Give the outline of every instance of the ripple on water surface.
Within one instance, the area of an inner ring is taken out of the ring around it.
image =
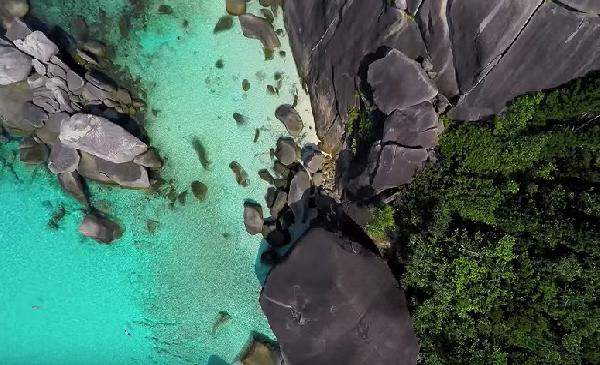
[[[7,266],[0,266],[0,278],[10,277],[8,290],[0,288],[0,322],[9,323],[10,334],[0,332],[0,345],[10,344],[10,354],[0,346],[0,358],[28,360],[20,354],[44,355],[44,363],[63,363],[66,355],[76,363],[205,363],[218,358],[231,362],[248,341],[252,331],[272,335],[258,304],[260,284],[254,272],[260,239],[244,233],[241,205],[246,198],[262,201],[266,186],[255,172],[270,165],[269,150],[286,130],[274,117],[274,110],[282,103],[291,103],[296,89],[300,94],[300,105],[308,105],[307,98],[302,92],[286,37],[282,38],[284,57],[276,53],[273,60],[266,62],[259,41],[244,38],[237,20],[231,30],[213,35],[214,25],[224,13],[224,1],[165,1],[173,10],[172,14],[159,13],[160,2],[107,0],[31,0],[34,15],[74,33],[72,21],[77,14],[89,21],[90,33],[115,46],[116,62],[138,78],[147,93],[148,110],[146,126],[153,145],[168,159],[162,175],[173,183],[178,193],[189,190],[184,204],[177,202],[172,209],[167,199],[136,191],[126,191],[94,185],[90,186],[95,205],[107,210],[125,226],[125,236],[113,247],[100,246],[78,236],[75,229],[82,216],[74,202],[62,195],[52,177],[41,169],[26,183],[16,183],[6,168],[0,174],[0,203],[10,208],[2,213],[1,228],[10,223],[15,229],[0,228],[2,236],[1,257],[10,256]],[[45,228],[51,209],[42,206],[44,201],[66,205],[67,215],[55,232]],[[228,164],[237,160],[250,174],[250,184],[246,189],[238,185]],[[191,192],[191,182],[197,180],[209,186],[205,201],[199,202]],[[204,169],[192,145],[197,138],[207,150],[208,165]],[[284,73],[278,96],[267,93],[267,85],[276,85],[275,72]],[[232,317],[215,331],[212,327],[223,310]],[[233,118],[233,113],[243,114],[246,123],[239,125]],[[257,0],[248,4],[251,12],[257,13]],[[242,80],[250,81],[250,90],[242,91]],[[310,113],[307,107],[300,107],[307,120]],[[18,167],[28,177],[33,169]],[[258,142],[254,142],[256,129],[261,130]],[[281,13],[275,26],[282,29]]]

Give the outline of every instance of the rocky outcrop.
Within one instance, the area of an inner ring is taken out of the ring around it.
[[[0,45],[0,85],[6,85],[22,81],[26,79],[30,72],[32,67],[32,61],[30,57],[15,48]]]
[[[416,364],[418,350],[417,341],[411,325],[405,297],[385,262],[356,242],[320,227],[311,228],[298,242],[288,257],[273,268],[266,281],[260,299],[260,303],[284,353],[290,364],[330,365],[334,364],[357,365],[386,364]]]
[[[96,214],[87,214],[79,227],[80,233],[101,243],[109,244],[117,240],[122,236],[123,232],[122,228],[118,224]]]
[[[404,109],[433,99],[438,93],[437,89],[426,73],[417,62],[409,58],[400,51],[393,49],[384,57],[372,63],[369,67],[367,80],[373,91],[373,97],[375,105],[386,114],[390,114],[396,110],[400,109]]]
[[[98,116],[87,114],[75,114],[70,119],[62,121],[59,137],[60,141],[66,146],[76,149],[81,150],[107,161],[115,163],[123,163],[131,161],[137,156],[147,151],[147,145],[121,127],[104,118]]]
[[[243,33],[246,37],[260,40],[265,50],[272,50],[281,46],[280,40],[274,30],[272,24],[265,19],[251,14],[244,14],[239,16],[239,20],[242,27]]]
[[[374,195],[396,189],[398,184],[410,181],[411,177],[427,160],[441,130],[431,106],[440,114],[449,112],[449,117],[460,120],[481,120],[502,112],[508,102],[519,95],[538,90],[552,88],[600,68],[600,19],[597,2],[585,0],[531,1],[509,0],[484,0],[473,2],[441,0],[406,0],[377,2],[345,0],[323,2],[316,0],[290,0],[285,3],[286,23],[295,59],[310,94],[317,131],[324,149],[340,156],[337,186],[342,195],[350,188],[353,197],[370,198]],[[378,120],[373,124],[384,123],[384,129],[374,132],[376,148],[362,147],[362,154],[353,158],[354,140],[346,135],[350,110],[360,110],[376,110],[370,114]],[[420,103],[428,108],[412,109]]]

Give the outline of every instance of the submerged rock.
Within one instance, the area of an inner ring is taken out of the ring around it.
[[[208,169],[209,168],[210,162],[208,158],[208,153],[202,142],[198,138],[194,137],[192,140],[192,145],[204,169]]]
[[[101,159],[85,152],[81,152],[80,161],[78,167],[78,172],[84,177],[104,183],[109,183],[117,184],[125,188],[142,189],[149,188],[150,184],[147,169],[132,162],[119,163],[115,163]]]
[[[104,160],[116,163],[123,163],[131,161],[137,156],[147,151],[147,145],[121,127],[104,118],[98,116],[87,114],[75,114],[69,119],[62,122],[59,139],[66,146],[87,152]]]
[[[206,197],[206,195],[208,191],[208,187],[203,183],[199,181],[193,181],[191,185],[191,189],[194,196],[200,201],[204,201]]]
[[[409,58],[400,51],[393,49],[383,58],[372,63],[369,68],[368,75],[368,81],[371,87],[374,89],[373,94],[374,100],[378,107],[386,114],[390,114],[397,109],[402,109],[416,105],[434,98],[438,93],[436,88],[425,72],[417,62]]]
[[[288,104],[280,105],[276,110],[275,115],[277,119],[281,121],[285,126],[291,136],[295,137],[299,136],[303,128],[303,123],[301,118],[299,114],[292,106]]]
[[[224,16],[222,16],[217,22],[214,29],[213,28],[213,33],[217,33],[231,29],[233,26],[233,17],[228,15]]]
[[[33,138],[29,137],[24,139],[21,143],[19,147],[20,151],[20,159],[23,163],[28,164],[34,165],[43,163],[48,160],[48,149],[45,144],[36,142]]]
[[[153,169],[158,169],[162,167],[162,161],[161,159],[154,149],[150,149],[142,154],[134,158],[133,162],[139,165]]]
[[[6,85],[22,81],[26,79],[30,72],[32,67],[32,59],[15,48],[6,46],[0,46],[0,85]]]
[[[239,113],[235,112],[234,114],[233,112],[233,118],[235,121],[237,125],[242,125],[246,123],[246,117],[243,115]]]
[[[242,27],[243,33],[246,37],[260,40],[264,48],[268,50],[272,50],[281,46],[280,40],[274,30],[272,24],[265,19],[251,14],[244,14],[239,17],[240,23]]]
[[[281,352],[279,348],[272,344],[259,340],[255,338],[240,359],[242,365],[284,365],[284,362],[281,356]]]
[[[247,232],[252,235],[258,234],[262,232],[264,221],[262,208],[259,204],[255,203],[246,202],[244,205],[244,224]]]
[[[359,244],[341,236],[338,232],[330,232],[323,228],[317,227],[309,230],[297,243],[287,258],[274,267],[267,278],[260,299],[260,304],[290,364],[330,365],[334,364],[355,365],[381,364],[414,365],[417,361],[418,347],[417,340],[412,328],[405,296],[385,262]]]
[[[230,168],[233,172],[235,176],[236,181],[240,186],[247,187],[249,184],[248,178],[248,174],[246,172],[238,162],[234,161],[232,161],[229,166]]]
[[[58,174],[58,178],[60,185],[63,190],[81,203],[88,208],[89,202],[85,192],[85,188],[83,182],[80,175],[76,172],[70,172],[68,173],[62,173]]]
[[[99,242],[109,244],[122,237],[123,230],[119,225],[107,219],[92,213],[86,215],[79,228],[80,233]]]

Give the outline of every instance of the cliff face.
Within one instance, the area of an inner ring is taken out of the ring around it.
[[[453,0],[401,0],[393,2],[381,0],[287,0],[285,4],[285,16],[295,58],[311,95],[318,131],[326,149],[336,152],[343,146],[348,110],[353,104],[355,91],[369,89],[365,74],[371,63],[385,55],[389,49],[397,49],[410,58],[434,66],[428,73],[442,95],[454,102],[449,116],[461,120],[479,120],[501,112],[507,102],[518,95],[537,90],[551,88],[600,68],[600,5],[594,0],[566,0],[558,1],[536,0],[483,0],[475,1]],[[392,85],[400,89],[404,85]]]

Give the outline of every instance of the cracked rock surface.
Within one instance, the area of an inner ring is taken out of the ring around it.
[[[399,287],[386,263],[357,243],[320,227],[314,227],[299,240],[289,256],[271,271],[260,297],[260,304],[290,364],[332,365],[415,364],[417,359],[418,345],[410,321],[404,293]]]

